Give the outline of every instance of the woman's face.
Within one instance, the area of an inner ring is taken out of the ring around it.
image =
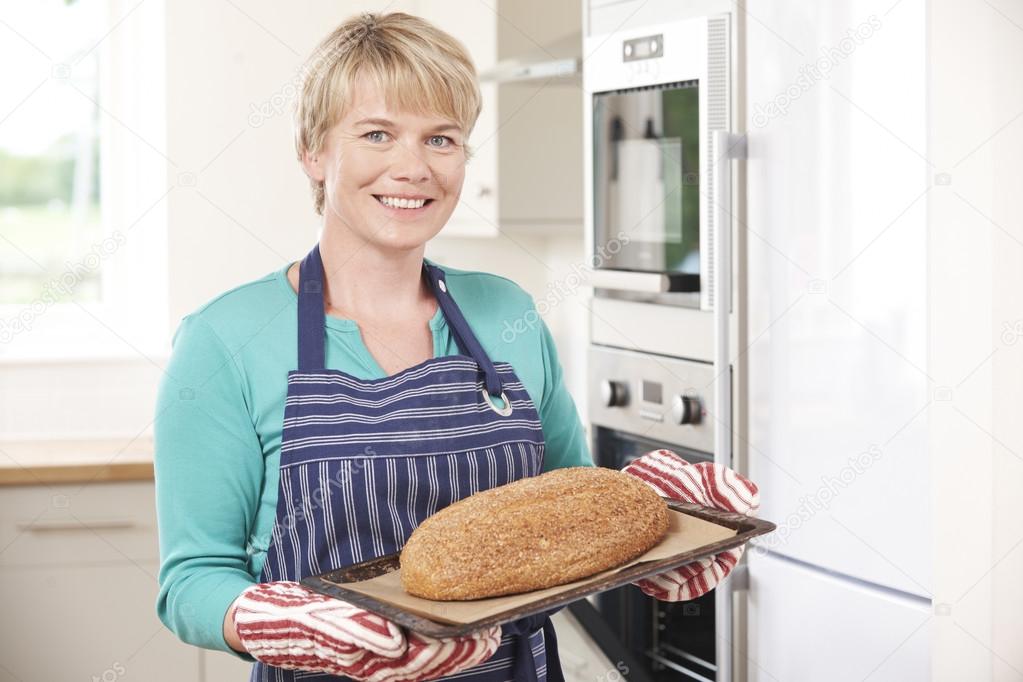
[[[436,116],[389,110],[379,89],[363,78],[354,90],[345,115],[328,134],[322,149],[315,155],[306,155],[304,163],[309,176],[324,182],[325,196],[324,214],[328,221],[334,220],[360,237],[382,249],[407,250],[422,246],[442,229],[458,202],[464,178],[465,155],[463,134],[456,122]]]

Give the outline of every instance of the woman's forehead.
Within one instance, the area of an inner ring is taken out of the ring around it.
[[[396,125],[431,127],[446,126],[457,129],[461,129],[456,120],[447,113],[430,109],[425,106],[415,106],[415,100],[402,96],[398,93],[390,93],[374,79],[366,78],[358,78],[345,102],[345,110],[342,121],[350,125],[362,124],[378,124],[386,122]]]

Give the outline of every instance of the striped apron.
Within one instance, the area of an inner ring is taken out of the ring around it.
[[[537,410],[511,364],[491,362],[447,290],[444,271],[423,261],[424,271],[460,350],[458,355],[434,358],[384,379],[362,380],[338,370],[325,370],[325,328],[322,263],[318,244],[301,262],[298,313],[298,369],[288,373],[276,518],[260,581],[296,580],[400,551],[414,529],[429,516],[465,496],[541,473],[545,446]],[[443,679],[476,682],[563,680],[557,653],[557,642],[549,613],[504,625],[499,648],[491,658],[471,669]],[[321,681],[349,679],[331,675],[284,670],[256,662],[249,682]]]

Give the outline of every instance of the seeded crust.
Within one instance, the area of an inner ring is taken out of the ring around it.
[[[471,495],[430,516],[414,531],[400,554],[402,585],[409,594],[433,600],[466,600],[520,593],[550,587],[580,579],[631,561],[658,543],[668,531],[667,503],[643,482],[619,471],[597,467],[577,467],[560,469]]]

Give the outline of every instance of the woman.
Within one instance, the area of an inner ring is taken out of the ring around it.
[[[342,602],[318,596],[297,584],[301,578],[398,551],[421,520],[463,496],[558,467],[592,465],[582,425],[566,387],[551,336],[544,323],[509,340],[501,336],[506,323],[536,312],[530,297],[514,283],[493,275],[441,267],[423,257],[425,244],[441,230],[458,202],[468,153],[466,141],[480,111],[480,98],[473,65],[461,44],[421,19],[399,13],[351,18],[326,38],[310,60],[296,113],[296,147],[323,224],[319,242],[304,259],[217,297],[182,320],[157,405],[156,476],[162,562],[157,610],[162,621],[184,641],[254,661],[253,680],[309,679],[418,680],[456,674],[463,680],[561,679],[554,631],[548,616],[533,618],[449,641],[424,638]],[[663,494],[746,511],[756,506],[756,488],[727,470],[699,469],[664,451],[643,457],[628,469]],[[692,598],[712,588],[735,564],[741,549],[640,584],[661,599]]]

